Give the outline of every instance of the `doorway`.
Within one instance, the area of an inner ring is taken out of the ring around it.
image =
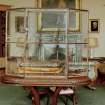
[[[10,8],[10,6],[8,5],[0,5],[0,57],[4,57],[5,55],[5,41],[6,27],[6,10]]]
[[[4,57],[5,55],[5,32],[6,20],[5,22],[6,18],[6,12],[4,11],[0,11],[0,57]]]

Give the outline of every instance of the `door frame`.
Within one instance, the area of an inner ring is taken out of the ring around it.
[[[11,8],[11,6],[9,5],[0,4],[0,11],[6,11],[6,10]]]

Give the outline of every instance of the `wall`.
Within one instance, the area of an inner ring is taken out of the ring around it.
[[[34,7],[35,5],[35,0],[0,0],[0,4],[11,5],[13,7],[17,7],[15,8],[22,7]]]
[[[98,57],[102,56],[100,57],[104,56],[105,58],[105,12],[104,14],[105,8],[105,0],[82,0],[82,9],[86,9],[89,10],[89,19],[99,19],[100,20],[99,29],[100,27],[100,32],[98,33],[89,33],[90,36],[93,36],[98,38],[98,47],[93,49],[94,52],[93,52],[95,56],[100,56]]]

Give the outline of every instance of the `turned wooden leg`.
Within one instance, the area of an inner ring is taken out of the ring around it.
[[[72,96],[73,105],[76,105],[78,103],[77,96],[76,97],[75,92]]]
[[[51,105],[57,105],[57,101],[59,94],[60,90],[61,92],[62,87],[56,87],[55,91],[51,98]]]
[[[40,100],[39,95],[35,94],[33,97],[32,102],[33,100],[33,105],[40,105]]]
[[[33,105],[40,105],[40,96],[37,90],[33,87],[31,87],[31,91],[33,96],[32,97],[32,101]]]

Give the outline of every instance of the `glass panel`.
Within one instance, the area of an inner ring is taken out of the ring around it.
[[[63,77],[65,76],[66,58],[66,44],[64,44],[66,40],[67,28],[67,13],[63,10],[64,11],[58,10],[47,10],[29,9],[23,10],[20,9],[16,10],[12,10],[8,12],[8,17],[9,17],[8,21],[9,30],[7,34],[7,43],[6,41],[7,47],[7,74],[20,76],[33,77],[38,77],[36,76],[43,77],[43,76],[46,77],[51,76]],[[44,27],[50,27],[49,24],[53,23],[54,25],[57,29],[57,31],[53,33],[47,34],[49,33],[42,33],[41,30],[37,30],[37,26],[38,16],[43,14],[52,15],[52,19],[48,21],[46,20],[43,21],[43,17],[41,21]],[[58,21],[53,18],[56,14],[58,17],[59,22],[57,24],[56,22]],[[66,18],[61,18],[60,19],[61,15]],[[60,31],[61,27],[63,30],[63,32]],[[18,25],[22,25],[22,29],[21,26]],[[55,20],[53,22],[52,21],[52,20]]]
[[[23,44],[25,39],[24,39],[26,35],[26,14],[24,9],[16,9],[14,10],[7,11],[7,29],[6,44],[6,55],[7,59],[6,66],[6,73],[9,74],[17,75],[17,73],[18,73],[16,69],[17,69],[17,59],[21,58],[23,56],[24,48],[23,49],[20,47],[17,46],[24,46],[24,44]],[[20,43],[17,42],[22,42]]]
[[[69,35],[68,33],[69,49],[69,73],[68,72],[69,77],[73,75],[76,76],[81,76],[79,75],[86,76],[88,72],[89,63],[88,62],[89,51],[88,44],[86,41],[86,37],[88,40],[88,11],[76,10],[70,10],[70,14],[71,16],[68,16],[71,18],[73,16],[74,17],[78,15],[78,17],[81,19],[76,22],[74,22],[74,21],[70,19],[70,25],[74,26],[73,27],[77,25],[81,26],[80,27],[79,31],[77,32],[71,32]],[[78,25],[78,21],[79,21],[79,23]],[[73,24],[73,25],[71,24],[72,22]],[[84,59],[85,57],[85,61]]]

